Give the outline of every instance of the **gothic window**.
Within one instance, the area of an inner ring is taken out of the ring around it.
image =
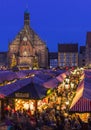
[[[28,54],[27,51],[24,51],[23,53],[23,57],[24,55],[25,57],[29,55]]]

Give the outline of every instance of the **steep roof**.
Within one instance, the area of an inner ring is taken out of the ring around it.
[[[75,44],[68,43],[70,44],[66,43],[68,44],[58,44],[58,52],[78,52],[78,44],[77,43]]]
[[[31,43],[33,45],[39,45],[44,44],[46,47],[46,43],[43,41],[41,39],[38,35],[32,28],[28,26],[24,26],[18,33],[15,38],[12,42],[14,45],[14,43],[18,45],[19,44],[20,44],[21,37],[22,39],[24,35],[27,35],[28,39]]]
[[[24,14],[29,14],[29,10],[27,8],[24,12]]]
[[[12,44],[17,44],[18,45],[19,44],[21,39],[24,35],[24,34],[27,35],[29,41],[30,39],[30,43],[33,45],[41,45],[41,44],[46,46],[45,42],[41,40],[41,39],[36,32],[32,29],[30,25],[26,25],[26,23],[23,28],[19,31],[15,38],[11,43]],[[24,13],[24,15],[27,14],[29,15],[29,11],[26,9]],[[28,20],[30,20],[29,17]]]

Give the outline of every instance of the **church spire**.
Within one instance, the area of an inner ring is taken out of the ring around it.
[[[30,15],[28,9],[26,9],[24,13],[24,25],[28,25],[29,27],[30,23]]]

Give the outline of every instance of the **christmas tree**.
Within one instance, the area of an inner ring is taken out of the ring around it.
[[[11,69],[17,65],[17,63],[15,55],[13,54],[12,56],[11,63],[10,67]]]
[[[38,69],[39,68],[38,63],[38,58],[35,56],[33,60],[33,69]]]

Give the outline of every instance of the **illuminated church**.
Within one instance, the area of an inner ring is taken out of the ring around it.
[[[10,68],[11,68],[16,65],[16,67],[17,65],[20,69],[25,67],[26,68],[31,68],[31,69],[35,67],[36,69],[36,67],[43,68],[47,68],[48,66],[48,49],[46,45],[34,31],[31,27],[30,24],[30,15],[28,11],[25,11],[24,14],[24,26],[22,30],[21,28],[21,30],[16,36],[14,40],[9,44],[8,57],[8,63]]]

